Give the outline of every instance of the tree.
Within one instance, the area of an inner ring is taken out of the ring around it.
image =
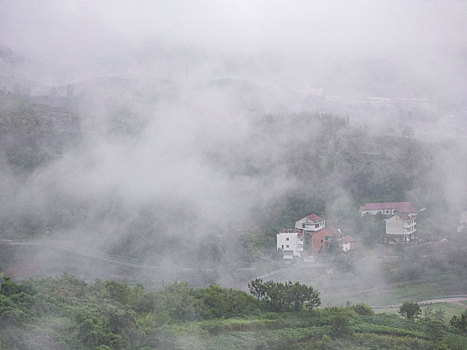
[[[311,309],[320,305],[321,304],[318,291],[316,291],[310,286],[303,285],[298,282],[293,283],[291,281],[284,283],[270,281],[264,282],[260,279],[256,279],[248,284],[250,291],[260,302],[266,308],[272,311],[300,311],[304,306]]]
[[[421,310],[418,304],[418,303],[407,301],[406,301],[400,306],[399,310],[399,314],[406,317],[411,320],[418,318],[421,314]]]

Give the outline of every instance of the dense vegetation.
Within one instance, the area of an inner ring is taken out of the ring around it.
[[[318,309],[301,308],[291,311],[271,312],[268,305],[263,304],[244,292],[215,286],[193,289],[185,283],[170,283],[161,291],[150,291],[139,285],[132,287],[113,281],[98,281],[88,284],[69,275],[59,278],[25,281],[19,284],[5,278],[0,291],[0,349],[175,349],[179,348],[204,349],[375,349],[464,349],[467,345],[467,336],[464,323],[465,315],[453,318],[450,323],[445,319],[426,316],[418,320],[407,319],[396,315],[376,314],[367,306],[362,304]]]
[[[4,161],[19,174],[31,172],[37,167],[42,166],[62,155],[68,149],[78,144],[81,138],[80,119],[64,108],[53,107],[31,102],[21,97],[0,93],[0,162]]]

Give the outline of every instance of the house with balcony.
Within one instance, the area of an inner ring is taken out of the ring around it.
[[[315,214],[311,214],[295,222],[295,229],[299,230],[303,233],[304,237],[305,245],[312,245],[312,237],[313,233],[323,229],[326,227],[326,220],[321,217]]]
[[[416,225],[415,216],[404,213],[400,213],[395,215],[388,219],[385,219],[386,225],[386,230],[384,238],[384,242],[388,244],[407,243],[415,239]]]
[[[299,230],[295,229],[281,229],[277,234],[277,240],[276,238],[277,245],[277,250],[282,251],[284,259],[292,259],[301,257],[301,255],[304,249],[303,233]]]
[[[331,226],[326,228],[326,220],[315,214],[311,214],[297,221],[294,229],[282,229],[277,234],[277,250],[282,251],[284,259],[300,258],[305,253],[308,255],[327,250],[332,243],[335,243],[337,248],[345,252],[356,248],[356,242],[349,236],[345,236],[341,230]]]
[[[411,202],[387,202],[385,203],[367,203],[359,208],[359,212],[361,216],[368,215],[374,215],[381,214],[387,216],[392,216],[400,213],[404,213],[415,216],[418,214],[418,210],[413,206]]]

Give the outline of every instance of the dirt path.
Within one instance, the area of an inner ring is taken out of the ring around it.
[[[467,300],[467,295],[465,296],[455,296],[435,299],[431,299],[416,301],[419,305],[426,305],[438,303],[451,303],[462,306],[466,308],[467,308],[467,305],[461,302]],[[392,304],[394,305],[373,306],[371,307],[376,308],[378,308],[382,309],[387,308],[396,308],[401,306],[401,304]]]
[[[467,305],[461,302],[467,300],[467,296],[461,296],[459,297],[452,297],[446,298],[432,299],[420,301],[419,300],[418,304],[423,305],[437,303],[441,303],[446,302],[455,304],[465,307],[463,308],[467,308]]]

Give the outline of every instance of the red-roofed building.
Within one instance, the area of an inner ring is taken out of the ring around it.
[[[325,228],[325,219],[324,219],[319,216],[315,214],[312,214],[307,216],[296,222],[295,227],[296,229],[300,230],[305,233],[309,233],[310,234],[319,230]]]
[[[356,245],[354,240],[349,236],[345,236],[340,229],[333,227],[326,227],[326,220],[315,214],[311,214],[296,222],[295,229],[284,229],[277,233],[277,250],[282,251],[284,259],[293,259],[301,256],[303,251],[307,251],[308,254],[326,250],[333,241],[343,251],[355,249]]]
[[[385,215],[390,216],[401,213],[404,213],[412,215],[417,215],[418,211],[412,204],[411,202],[389,202],[387,203],[368,203],[364,205],[359,208],[360,215],[363,216],[367,214],[371,215],[375,215],[379,213]]]

